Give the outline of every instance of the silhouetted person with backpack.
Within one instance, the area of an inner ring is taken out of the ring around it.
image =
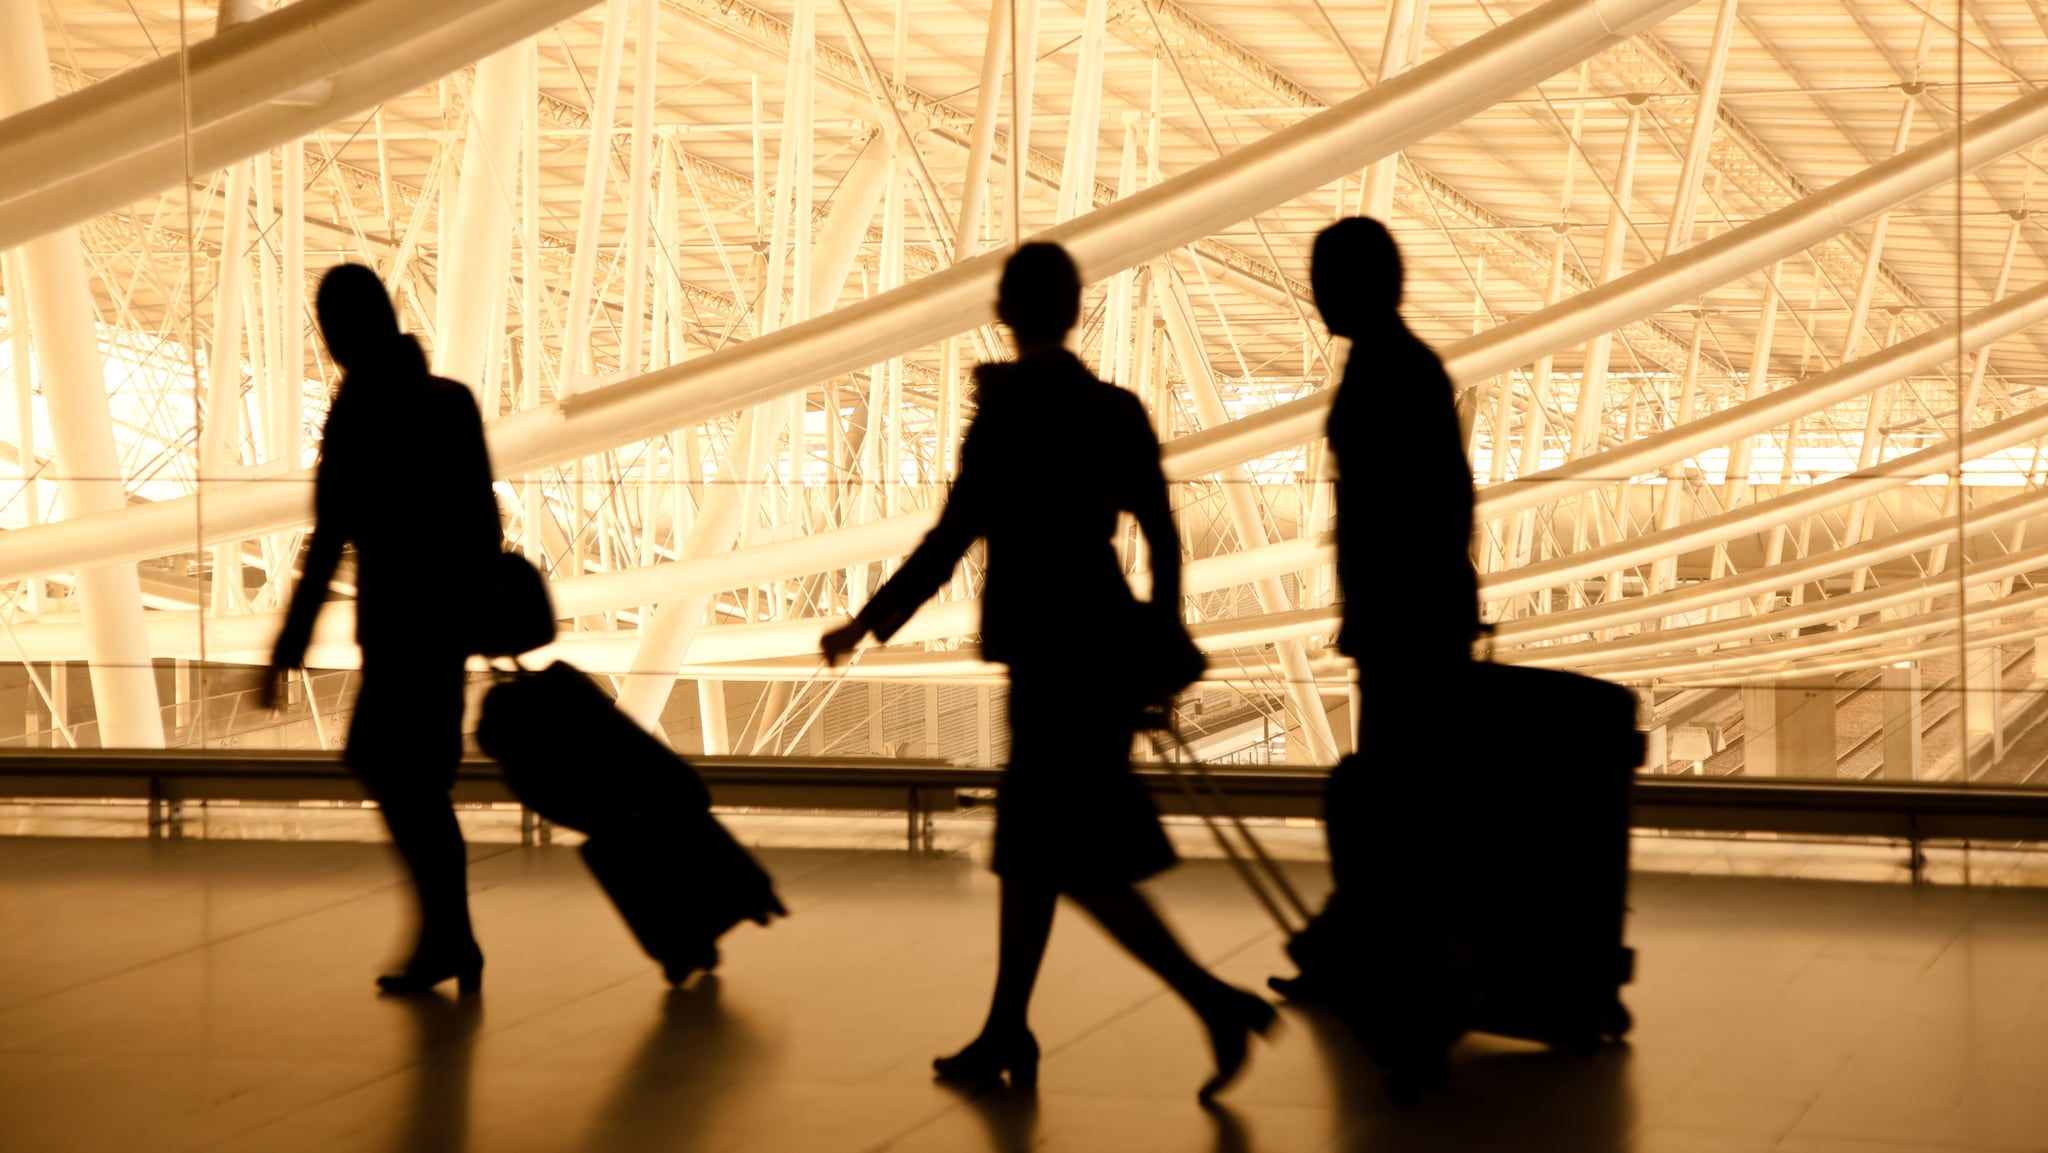
[[[302,665],[317,614],[346,544],[355,546],[356,638],[362,652],[361,686],[348,733],[345,762],[375,801],[416,889],[420,920],[416,947],[400,971],[377,978],[384,993],[417,994],[451,978],[466,992],[479,986],[483,958],[472,933],[466,890],[466,851],[450,797],[462,753],[465,665],[476,628],[465,615],[503,541],[480,414],[473,396],[463,384],[431,376],[417,340],[399,330],[392,304],[376,274],[362,265],[340,265],[327,272],[318,290],[317,313],[325,345],[344,373],[326,421],[315,483],[315,527],[265,686],[266,705],[272,703],[285,671]]]
[[[1034,1084],[1039,1053],[1026,1016],[1059,895],[1068,895],[1181,996],[1208,1029],[1217,1072],[1200,1090],[1205,1099],[1231,1081],[1246,1059],[1249,1033],[1270,1028],[1275,1012],[1263,999],[1220,982],[1195,963],[1135,884],[1176,862],[1150,797],[1130,766],[1142,706],[1130,688],[1133,654],[1120,654],[1103,639],[1133,635],[1134,613],[1178,613],[1182,565],[1155,436],[1137,397],[1097,379],[1062,343],[1078,317],[1082,285],[1070,257],[1054,244],[1022,245],[1006,264],[995,309],[1015,336],[1019,359],[976,369],[978,413],[963,442],[961,469],[938,524],[853,621],[823,636],[825,656],[836,662],[871,632],[886,642],[945,581],[975,539],[987,541],[987,579],[983,593],[982,654],[1009,667],[1012,754],[998,793],[993,869],[1001,877],[999,969],[990,1011],[979,1036],[961,1052],[933,1062],[942,1081]],[[1150,605],[1134,601],[1111,542],[1119,510],[1132,512],[1150,547],[1154,577]]]

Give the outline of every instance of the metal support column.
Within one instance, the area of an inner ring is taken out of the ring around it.
[[[17,249],[27,307],[66,519],[122,509],[128,505],[114,438],[90,290],[78,230],[67,226],[36,238]],[[132,562],[78,570],[77,588],[102,746],[163,747],[164,735],[137,571]],[[0,4],[0,116],[12,115],[54,98],[40,5]]]
[[[1609,212],[1598,279],[1602,285],[1618,279],[1628,245],[1628,215],[1645,95],[1634,93],[1628,95],[1629,117]],[[1613,338],[1612,329],[1596,335],[1588,345],[1574,424],[1572,454],[1574,458],[1597,452],[1605,402],[1605,382]]]

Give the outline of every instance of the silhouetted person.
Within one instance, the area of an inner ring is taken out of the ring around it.
[[[1392,830],[1417,816],[1361,812],[1362,772],[1381,771],[1389,782],[1416,781],[1437,770],[1447,739],[1423,719],[1457,707],[1457,685],[1479,626],[1476,574],[1468,555],[1473,526],[1473,487],[1451,384],[1436,354],[1409,330],[1399,311],[1404,273],[1397,246],[1384,225],[1367,217],[1340,219],[1317,235],[1312,254],[1311,287],[1328,330],[1352,344],[1327,423],[1328,444],[1336,465],[1335,500],[1338,579],[1344,614],[1337,648],[1358,662],[1361,681],[1360,758],[1346,758],[1332,775],[1324,805],[1335,891],[1324,913],[1294,947],[1303,977],[1271,983],[1292,998],[1336,1000],[1362,992],[1341,983],[1358,972],[1357,950],[1375,948],[1345,893],[1368,882],[1394,899],[1426,903],[1423,878],[1362,878],[1364,821],[1376,818],[1375,829]]]
[[[1310,272],[1315,301],[1331,334],[1351,339],[1351,351],[1328,418],[1327,437],[1336,465],[1335,501],[1338,581],[1346,609],[1337,648],[1357,660],[1368,679],[1385,674],[1388,685],[1416,684],[1467,663],[1479,621],[1476,576],[1468,554],[1473,528],[1473,486],[1451,384],[1436,354],[1410,331],[1399,312],[1404,269],[1394,239],[1377,220],[1352,216],[1323,229],[1315,241]]]
[[[1034,1082],[1038,1053],[1026,1016],[1059,894],[1073,898],[1192,1007],[1209,1031],[1218,1071],[1202,1088],[1204,1098],[1226,1084],[1244,1063],[1250,1031],[1264,1031],[1275,1018],[1270,1005],[1209,975],[1187,953],[1134,884],[1176,861],[1149,796],[1130,768],[1130,755],[1142,704],[1120,689],[1118,653],[1095,646],[1140,611],[1178,612],[1182,561],[1154,435],[1143,407],[1133,395],[1096,379],[1061,343],[1078,318],[1081,285],[1074,264],[1055,244],[1027,244],[1006,265],[995,310],[1016,337],[1018,360],[977,368],[978,414],[962,443],[962,467],[938,524],[853,621],[823,636],[824,654],[835,662],[871,632],[886,642],[941,585],[976,538],[988,542],[981,637],[984,657],[1009,666],[1012,755],[999,790],[993,868],[1001,878],[1000,965],[989,1015],[980,1035],[961,1052],[933,1063],[942,1080]],[[1154,577],[1151,606],[1135,604],[1111,542],[1119,509],[1133,513],[1150,547]]]
[[[453,977],[467,990],[478,985],[483,959],[473,936],[467,900],[465,845],[449,798],[462,753],[465,665],[471,631],[462,614],[502,540],[479,409],[466,386],[430,375],[417,340],[402,332],[378,276],[362,265],[341,265],[325,274],[317,295],[318,318],[327,349],[344,372],[326,422],[315,484],[315,525],[283,631],[276,642],[265,696],[273,698],[284,671],[302,665],[314,622],[346,543],[356,547],[356,640],[362,651],[361,687],[348,734],[345,760],[378,806],[414,884],[421,916],[416,946],[401,971],[377,978],[387,993],[417,993]]]

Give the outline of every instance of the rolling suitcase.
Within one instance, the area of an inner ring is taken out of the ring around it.
[[[1289,949],[1303,975],[1275,986],[1325,1004],[1351,1028],[1386,1071],[1395,1099],[1408,1102],[1444,1078],[1448,1049],[1467,1031],[1494,1033],[1587,1051],[1627,1033],[1632,1023],[1619,991],[1632,977],[1633,952],[1623,944],[1632,779],[1644,751],[1632,694],[1618,686],[1569,673],[1474,663],[1451,688],[1461,703],[1520,739],[1512,751],[1433,772],[1410,764],[1373,765],[1353,755],[1333,773],[1326,804],[1335,890],[1322,912],[1310,919],[1289,890],[1281,893],[1306,922],[1297,930],[1271,896],[1259,896],[1290,936]],[[1211,829],[1235,861],[1237,852],[1211,819]],[[1267,861],[1264,880],[1285,882]],[[1213,806],[1230,815],[1212,786]],[[1257,842],[1235,821],[1249,847]]]
[[[503,766],[512,793],[547,820],[587,834],[582,857],[644,949],[661,964],[672,985],[718,964],[717,938],[744,919],[766,925],[771,916],[786,914],[766,873],[709,812],[709,793],[689,765],[616,709],[610,698],[586,675],[561,661],[538,672],[514,675],[487,692],[477,734],[480,746]]]

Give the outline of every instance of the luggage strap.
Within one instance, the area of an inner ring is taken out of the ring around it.
[[[1313,917],[1291,883],[1229,803],[1213,777],[1172,724],[1147,730],[1147,735],[1185,797],[1247,887],[1277,925],[1291,939],[1305,929]],[[1225,834],[1217,817],[1228,820],[1244,843],[1243,852]],[[1302,924],[1298,929],[1280,905],[1283,901]],[[1199,796],[1190,783],[1190,776],[1199,780],[1205,788]],[[1172,759],[1175,751],[1187,757],[1185,764]]]

